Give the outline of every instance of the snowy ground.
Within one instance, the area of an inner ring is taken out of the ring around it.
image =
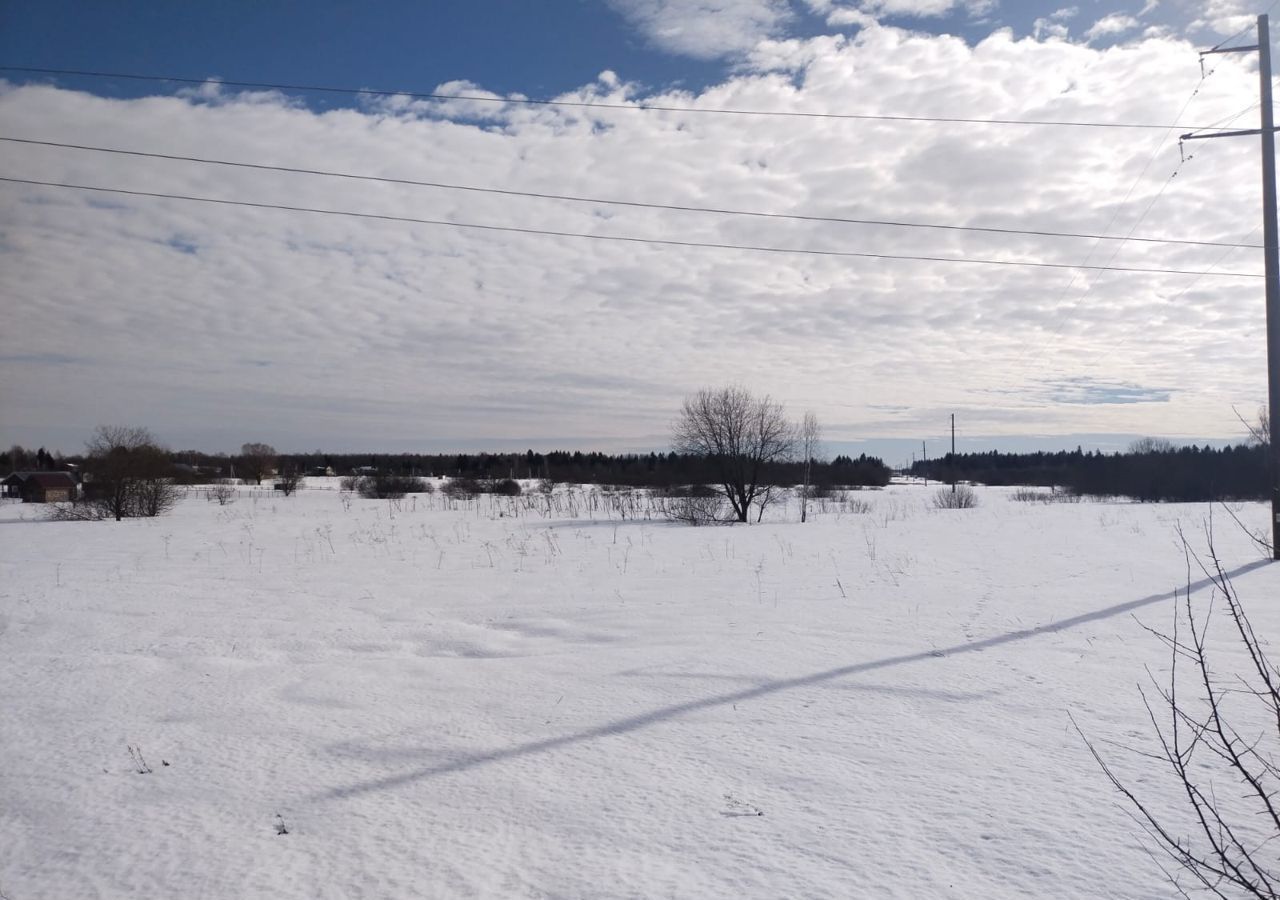
[[[712,897],[1166,897],[1172,894],[1067,717],[1070,710],[1091,737],[1141,744],[1149,733],[1135,685],[1167,657],[1138,621],[1165,627],[1187,572],[1175,525],[1202,551],[1207,507],[1113,503],[1027,504],[983,488],[977,510],[934,511],[932,486],[859,493],[869,512],[830,509],[812,521],[697,529],[577,508],[577,518],[519,514],[491,498],[450,510],[439,497],[393,505],[311,488],[292,498],[243,496],[227,507],[192,497],[167,518],[119,523],[43,523],[32,506],[0,505],[0,894],[7,898]],[[1264,638],[1280,634],[1280,566],[1257,566],[1258,551],[1219,513],[1216,547]],[[1158,805],[1177,800],[1169,785],[1121,760]],[[1239,513],[1255,528],[1267,520],[1261,503]],[[138,748],[153,772],[139,775],[127,748]],[[1232,660],[1224,628],[1219,660]]]

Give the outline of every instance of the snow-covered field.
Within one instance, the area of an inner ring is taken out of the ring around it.
[[[244,496],[226,507],[192,497],[164,519],[94,523],[38,522],[36,506],[0,505],[0,894],[7,898],[729,897],[1167,897],[1172,893],[1069,719],[1069,710],[1091,737],[1140,745],[1151,733],[1135,685],[1167,655],[1139,622],[1166,628],[1187,570],[1175,525],[1202,551],[1207,507],[1113,503],[1027,504],[983,488],[977,510],[932,510],[933,487],[903,486],[857,494],[869,511],[830,508],[810,521],[698,529],[577,508],[577,517],[538,515],[490,498],[450,509],[439,495],[393,504],[344,496],[320,480],[293,498]],[[1257,565],[1258,550],[1219,512],[1215,545],[1262,637],[1280,635],[1280,566]],[[1140,789],[1173,810],[1177,793],[1136,758],[1113,751]],[[1239,515],[1261,529],[1267,511],[1251,503]],[[1223,665],[1235,650],[1218,625]],[[139,751],[152,772],[140,775],[128,749]]]

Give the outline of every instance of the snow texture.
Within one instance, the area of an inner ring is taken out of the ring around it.
[[[1165,651],[1139,624],[1166,628],[1188,571],[1175,526],[1203,553],[1209,507],[1115,503],[1029,504],[983,488],[977,510],[934,510],[932,486],[904,485],[850,495],[870,507],[828,502],[803,526],[793,506],[758,525],[699,529],[619,515],[582,500],[573,516],[538,513],[537,497],[451,502],[438,494],[392,503],[340,495],[334,482],[317,479],[291,499],[245,490],[225,508],[193,494],[166,518],[115,523],[40,522],[37,506],[0,506],[0,893],[7,898],[733,897],[1168,897],[1174,893],[1142,846],[1139,831],[1068,721],[1069,710],[1092,739],[1144,746],[1151,734],[1135,685],[1168,665]],[[1220,511],[1215,517],[1215,547],[1264,640],[1280,629],[1280,566],[1271,566]],[[1148,762],[1108,747],[1157,808],[1177,810],[1177,792]],[[1215,659],[1230,667],[1236,649],[1217,625]],[[1253,528],[1267,521],[1262,504],[1241,504],[1238,514]],[[1196,570],[1197,605],[1210,597]]]

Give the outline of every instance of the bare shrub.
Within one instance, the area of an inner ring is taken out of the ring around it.
[[[458,477],[450,479],[443,487],[442,492],[451,499],[468,499],[484,491],[483,485],[477,479],[466,477]]]
[[[216,501],[220,506],[224,506],[231,502],[235,497],[236,491],[232,485],[225,483],[218,483],[211,486],[206,492],[207,499],[211,501]]]
[[[493,480],[485,486],[486,492],[503,496],[519,496],[522,492],[519,482],[511,478]]]
[[[1280,834],[1280,670],[1268,657],[1215,553],[1210,535],[1207,564],[1184,547],[1188,555],[1187,592],[1175,606],[1170,633],[1146,629],[1169,649],[1170,664],[1163,683],[1152,676],[1153,698],[1139,688],[1155,734],[1152,749],[1124,748],[1155,762],[1180,799],[1181,813],[1159,813],[1130,786],[1076,726],[1103,772],[1132,808],[1136,820],[1173,866],[1164,870],[1181,897],[1193,891],[1219,897],[1275,898],[1280,895],[1280,869],[1270,845]],[[1216,600],[1222,603],[1235,640],[1244,651],[1245,671],[1222,673],[1210,659],[1208,635]],[[1207,605],[1191,604],[1191,559],[1212,582],[1212,595]]]
[[[274,487],[286,496],[291,496],[303,482],[304,476],[301,465],[295,460],[288,459],[281,462]]]
[[[1009,495],[1010,500],[1017,502],[1034,503],[1051,503],[1053,498],[1051,493],[1027,487],[1019,487]]]
[[[361,496],[370,499],[400,499],[410,493],[425,493],[428,487],[422,479],[417,477],[391,474],[378,474],[358,479],[356,487]]]
[[[725,499],[721,494],[700,485],[693,488],[674,489],[655,497],[655,503],[658,513],[666,519],[694,526],[728,524],[735,520],[734,516],[729,515]]]
[[[855,514],[866,514],[872,511],[873,507],[870,501],[860,498],[853,498],[845,496],[839,500],[839,508],[841,512]]]
[[[938,490],[933,499],[933,506],[937,509],[970,509],[978,506],[978,499],[976,494],[968,485],[958,485],[953,488],[945,488]]]
[[[1010,500],[1016,502],[1051,504],[1058,503],[1080,503],[1080,495],[1067,490],[1061,490],[1051,489],[1047,491],[1029,487],[1019,487],[1008,495]]]

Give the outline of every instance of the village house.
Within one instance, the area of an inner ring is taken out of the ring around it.
[[[72,473],[60,472],[15,472],[0,482],[4,497],[19,497],[26,503],[42,503],[63,502],[75,499],[77,492],[77,483]]]

